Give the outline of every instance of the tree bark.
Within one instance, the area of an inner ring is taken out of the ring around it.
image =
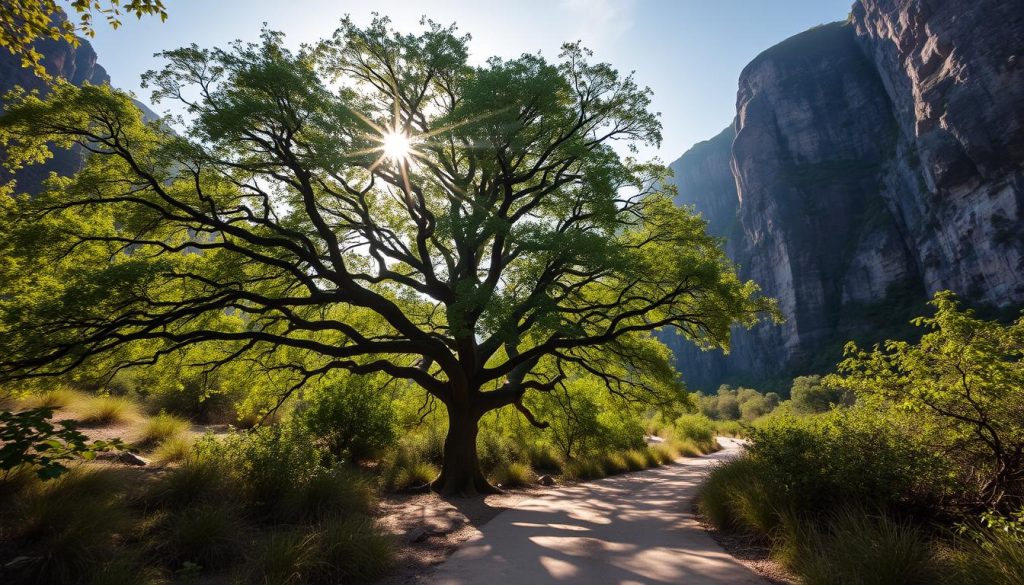
[[[481,413],[470,407],[458,407],[448,404],[449,426],[445,442],[441,475],[431,484],[434,490],[446,496],[473,496],[481,494],[501,493],[501,491],[490,484],[482,473],[477,452],[477,438]]]

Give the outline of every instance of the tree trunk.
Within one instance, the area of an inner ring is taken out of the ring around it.
[[[480,416],[473,408],[459,408],[448,404],[449,426],[444,447],[442,470],[440,476],[431,484],[434,490],[446,496],[472,496],[480,494],[500,493],[500,491],[489,483],[482,473],[477,452],[478,425]]]

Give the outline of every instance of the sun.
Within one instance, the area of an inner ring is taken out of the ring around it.
[[[412,146],[412,140],[408,135],[400,131],[396,130],[387,133],[383,137],[383,152],[386,158],[393,162],[405,162],[410,158]]]

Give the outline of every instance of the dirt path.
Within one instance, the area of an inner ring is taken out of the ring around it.
[[[419,582],[443,585],[543,585],[551,583],[610,584],[630,585],[645,583],[701,584],[764,584],[756,574],[724,551],[705,531],[691,512],[693,498],[704,471],[716,462],[734,456],[740,448],[736,440],[721,439],[724,449],[707,457],[683,459],[673,465],[554,490],[519,502],[513,509],[500,513],[433,572],[422,576]]]

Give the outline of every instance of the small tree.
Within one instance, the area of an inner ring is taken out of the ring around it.
[[[672,325],[703,347],[725,347],[733,323],[751,324],[773,306],[742,281],[701,219],[673,205],[662,166],[621,157],[611,145],[659,142],[659,122],[648,110],[650,93],[605,64],[593,64],[579,45],[566,45],[557,64],[533,55],[469,66],[465,38],[430,22],[420,35],[399,35],[379,18],[363,30],[345,20],[334,37],[291,53],[279,33],[265,32],[261,44],[234,44],[230,50],[181,49],[164,53],[168,66],[146,76],[158,99],[180,102],[188,113],[176,134],[158,124],[144,124],[129,97],[107,87],[58,85],[45,100],[25,94],[12,97],[0,125],[11,168],[45,159],[49,145],[80,145],[93,153],[79,176],[51,181],[49,190],[32,198],[5,199],[0,217],[0,379],[63,374],[127,344],[143,344],[141,364],[184,347],[206,344],[220,353],[207,367],[245,360],[293,377],[280,400],[309,380],[342,368],[358,375],[379,373],[416,384],[446,405],[449,421],[442,471],[434,486],[447,494],[489,491],[474,447],[481,415],[511,405],[542,427],[522,403],[525,392],[551,392],[578,373],[593,376],[624,399],[666,402],[682,395],[665,348],[649,333]]]
[[[936,309],[935,316],[915,318],[914,324],[929,330],[917,344],[891,340],[867,352],[850,343],[846,347],[847,358],[838,366],[840,374],[826,379],[827,384],[852,390],[865,399],[891,401],[922,416],[922,428],[928,427],[928,418],[935,423],[944,453],[960,459],[965,480],[975,484],[980,506],[1019,506],[1024,495],[1024,323],[1024,317],[1008,325],[978,319],[971,310],[961,311],[955,295],[947,291],[937,293],[931,303]]]
[[[833,406],[848,406],[853,403],[854,397],[851,392],[841,387],[831,387],[827,382],[823,383],[821,375],[810,375],[797,377],[793,381],[790,393],[792,405],[796,412],[807,414],[828,412]]]

